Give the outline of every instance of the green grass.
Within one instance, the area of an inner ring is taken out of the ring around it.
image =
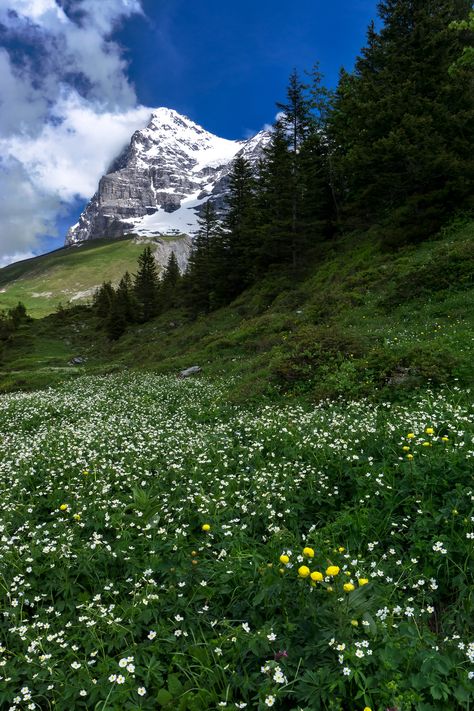
[[[386,253],[378,247],[376,232],[351,235],[319,246],[305,271],[295,275],[276,269],[226,308],[192,321],[184,309],[166,313],[152,322],[131,327],[119,341],[110,343],[93,312],[78,306],[23,324],[0,354],[0,398],[1,524],[0,707],[118,711],[216,711],[222,708],[291,711],[471,711],[474,703],[473,591],[473,427],[472,396],[474,312],[473,266],[474,221],[460,221],[425,243]],[[110,260],[112,244],[89,246],[91,263]],[[180,381],[175,376],[181,368],[197,364],[204,370],[199,378]],[[25,264],[11,267],[9,284],[20,284]],[[69,365],[74,355],[83,357],[83,365]],[[118,257],[126,245],[116,244]]]
[[[228,402],[229,380],[186,380],[141,373],[86,377],[40,392],[3,395],[0,412],[1,512],[0,636],[0,707],[113,711],[216,711],[220,708],[292,711],[364,711],[469,711],[474,701],[473,592],[473,413],[459,387],[416,395],[404,404],[371,403],[366,400],[313,404],[289,403],[236,406]]]
[[[90,301],[93,291],[105,281],[118,282],[125,271],[135,272],[138,258],[143,250],[143,243],[137,243],[131,238],[108,240],[96,240],[72,247],[65,248],[8,266],[0,270],[0,309],[13,307],[20,301],[24,303],[30,315],[39,318],[52,313],[59,304],[76,303]]]
[[[311,265],[296,278],[277,269],[227,307],[191,322],[184,311],[169,312],[152,322],[130,328],[117,343],[109,343],[96,320],[89,314],[75,310],[34,322],[29,333],[33,343],[37,337],[43,342],[43,354],[35,361],[34,348],[26,353],[25,340],[4,354],[2,371],[17,370],[19,361],[22,365],[21,386],[28,387],[28,380],[47,383],[47,377],[34,371],[44,367],[49,354],[51,365],[66,365],[69,358],[80,353],[88,358],[83,370],[97,372],[128,368],[167,373],[198,363],[207,375],[229,377],[229,395],[234,401],[300,397],[312,400],[340,396],[403,397],[419,387],[459,382],[466,387],[472,386],[474,315],[474,221],[460,221],[429,241],[393,252],[381,251],[373,234],[355,234],[320,246]],[[14,388],[17,378],[4,375],[3,387]],[[64,355],[58,354],[69,341]]]
[[[467,385],[472,383],[474,316],[474,222],[464,222],[419,246],[406,248],[394,253],[381,252],[371,235],[351,235],[336,244],[323,244],[306,276],[302,274],[296,285],[292,276],[276,271],[228,307],[190,323],[182,313],[169,313],[154,323],[132,329],[115,345],[109,347],[109,360],[129,366],[168,372],[196,363],[211,375],[239,375],[239,382],[231,388],[237,400],[263,396],[302,395],[314,398],[342,395],[357,396],[385,391],[390,382],[401,380],[398,390],[459,380]]]

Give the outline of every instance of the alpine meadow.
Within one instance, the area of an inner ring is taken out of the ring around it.
[[[381,0],[352,71],[341,70],[336,88],[327,87],[319,64],[289,76],[286,96],[277,97],[275,124],[239,142],[218,137],[173,109],[157,108],[112,163],[61,248],[0,268],[0,709],[7,711],[236,711],[474,711],[474,416],[472,396],[474,352],[474,13],[469,0]]]

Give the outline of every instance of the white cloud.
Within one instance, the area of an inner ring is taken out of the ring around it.
[[[136,128],[147,124],[152,109],[144,107],[131,108],[120,112],[100,111],[92,104],[84,100],[76,92],[71,92],[57,103],[55,110],[59,122],[55,124],[45,124],[40,134],[34,137],[14,136],[0,142],[0,152],[7,153],[18,161],[26,168],[31,182],[37,189],[56,196],[67,203],[78,197],[86,200],[94,193],[100,176],[106,171],[111,161],[127,143]]]
[[[8,255],[34,250],[41,235],[54,233],[56,219],[68,203],[79,197],[86,199],[91,196],[102,173],[126,143],[135,129],[145,125],[151,110],[137,105],[135,91],[127,76],[127,67],[120,46],[111,39],[113,30],[130,16],[142,12],[140,0],[38,0],[0,0],[0,19],[6,38],[15,41],[0,49],[0,185],[2,199],[0,203],[0,260]],[[22,45],[29,49],[21,54]]]
[[[6,257],[0,257],[0,268],[7,266],[12,263],[29,259],[34,257],[36,253],[29,251],[31,252],[19,252],[5,256]]]
[[[43,191],[33,184],[22,164],[11,158],[0,160],[0,194],[3,198],[1,202],[0,213],[1,217],[0,250],[0,258],[19,253],[31,251],[38,246],[40,234],[55,234],[55,220],[61,209],[61,201],[57,196]]]

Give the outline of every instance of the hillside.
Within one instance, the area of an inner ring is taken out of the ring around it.
[[[0,270],[0,310],[14,306],[20,301],[24,303],[30,315],[36,318],[40,318],[54,312],[58,305],[74,304],[87,302],[97,287],[104,281],[118,282],[125,271],[135,271],[138,256],[143,250],[143,243],[127,237],[111,239],[102,239],[60,249],[37,257],[12,264]],[[167,243],[175,245],[185,240],[178,237],[169,238],[161,237],[156,243],[156,248],[162,248],[165,257],[160,262],[166,263],[168,249],[163,249]]]
[[[4,585],[4,674],[13,681],[0,689],[0,705],[12,704],[20,692],[64,710],[92,708],[203,711],[222,707],[317,711],[406,711],[470,711],[473,698],[472,589],[472,397],[474,310],[474,221],[459,220],[424,243],[386,251],[373,229],[322,242],[302,272],[275,268],[228,306],[194,319],[184,307],[128,329],[119,340],[111,343],[93,310],[79,304],[22,324],[1,354],[0,387],[3,391],[36,390],[2,395],[0,451],[5,475],[2,481]],[[200,364],[203,375],[184,381],[175,377],[181,367]],[[26,688],[32,649],[38,647],[38,671]],[[17,603],[23,591],[35,612]]]
[[[106,372],[123,368],[175,373],[180,369],[197,363],[208,376],[225,375],[232,398],[239,400],[299,395],[312,399],[342,396],[354,397],[382,393],[409,393],[421,386],[455,383],[468,387],[472,382],[474,307],[474,221],[459,221],[419,246],[406,246],[396,251],[382,251],[373,233],[354,233],[338,240],[324,242],[296,283],[292,273],[275,269],[260,283],[243,294],[229,306],[192,321],[184,310],[169,311],[150,323],[130,327],[118,342],[110,343],[91,312],[75,308],[25,325],[3,357],[1,386],[5,389],[49,384],[51,380],[86,372]],[[98,265],[98,254],[117,275],[125,262],[109,263],[114,253],[122,260],[124,252],[141,249],[125,241],[77,251]],[[70,366],[67,361],[78,355],[86,359],[80,366]],[[42,290],[51,290],[50,283],[42,273]]]

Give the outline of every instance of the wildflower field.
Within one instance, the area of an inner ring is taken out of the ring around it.
[[[226,383],[184,380],[147,373],[86,377],[42,392],[3,395],[0,412],[0,595],[0,708],[115,711],[131,709],[198,711],[208,709],[286,709],[346,711],[428,711],[474,709],[473,550],[474,539],[473,416],[460,389],[428,392],[405,404],[329,401],[317,405],[263,404],[245,408],[226,402]]]

